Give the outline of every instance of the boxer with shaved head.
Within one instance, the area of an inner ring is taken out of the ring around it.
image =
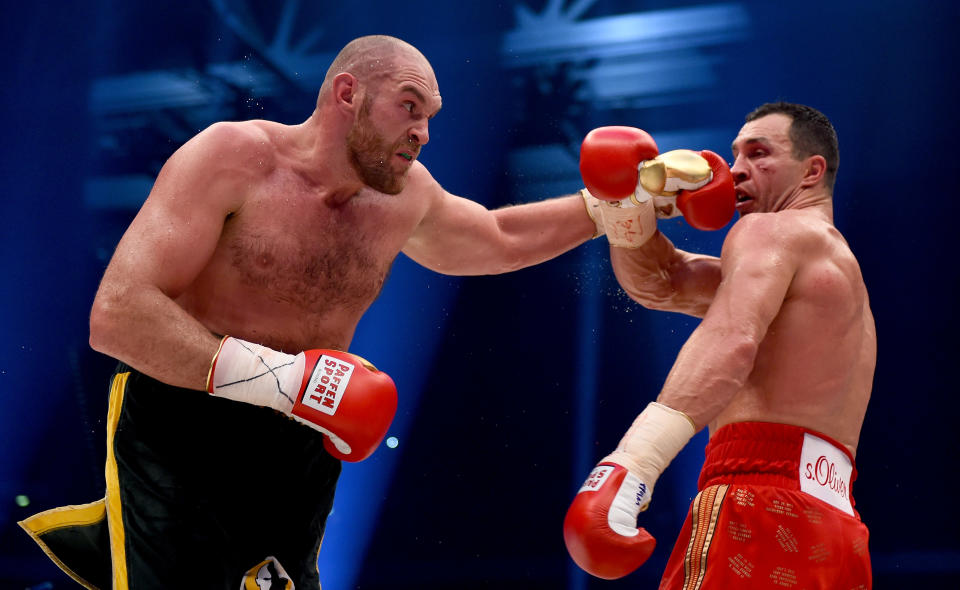
[[[574,195],[494,210],[444,190],[418,158],[430,139],[429,121],[441,110],[441,94],[433,69],[420,50],[394,37],[368,36],[349,42],[333,61],[319,91],[315,111],[303,122],[292,126],[264,120],[216,123],[192,138],[168,159],[141,209],[121,239],[103,277],[90,316],[90,345],[121,362],[111,382],[106,498],[87,505],[47,511],[22,524],[67,573],[93,588],[252,588],[269,575],[275,588],[318,588],[317,558],[342,461],[360,461],[374,452],[392,421],[398,398],[392,380],[364,357],[348,352],[359,320],[380,292],[394,258],[402,252],[425,267],[449,275],[478,275],[508,272],[551,259],[598,234],[580,196]]]

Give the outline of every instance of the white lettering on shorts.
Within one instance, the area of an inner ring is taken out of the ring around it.
[[[853,466],[848,456],[842,451],[826,441],[812,434],[805,433],[801,454],[799,478],[801,490],[835,507],[848,514],[854,515],[850,498],[850,488]]]
[[[353,364],[338,358],[325,355],[321,355],[312,373],[303,397],[302,404],[315,410],[329,415],[334,416],[355,368]]]

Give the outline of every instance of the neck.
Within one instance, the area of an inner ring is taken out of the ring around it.
[[[295,127],[295,165],[298,173],[317,187],[318,192],[330,206],[338,206],[347,202],[363,188],[364,184],[357,176],[348,160],[345,141],[346,133],[323,124],[319,112],[315,111],[306,121]]]
[[[827,190],[820,186],[802,189],[791,200],[784,209],[803,210],[820,215],[828,222],[833,223],[833,215],[832,196]]]

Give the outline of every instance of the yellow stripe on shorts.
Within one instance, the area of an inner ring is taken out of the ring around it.
[[[131,373],[126,372],[115,375],[112,383],[109,401],[107,425],[107,458],[105,470],[106,488],[105,499],[113,568],[113,590],[128,590],[127,564],[125,550],[125,533],[123,525],[118,471],[114,451],[114,439],[122,408],[126,384]]]

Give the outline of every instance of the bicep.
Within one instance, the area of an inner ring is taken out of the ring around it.
[[[493,213],[477,202],[448,193],[437,185],[431,189],[433,193],[426,213],[403,248],[403,252],[419,264],[434,271],[450,274],[473,274],[481,271],[474,269],[476,261],[489,260],[499,244],[500,229]]]

